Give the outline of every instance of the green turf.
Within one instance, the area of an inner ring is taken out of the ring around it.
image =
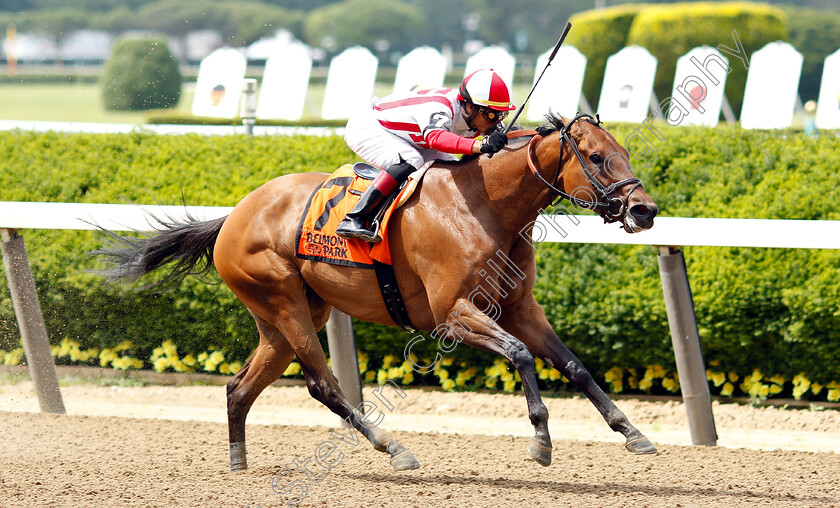
[[[0,85],[0,119],[7,120],[36,121],[93,122],[139,124],[145,123],[147,112],[122,112],[106,111],[103,106],[99,86],[95,84],[63,84],[59,85]],[[175,110],[189,115],[192,99],[192,93],[183,93]]]
[[[103,106],[98,84],[12,85],[0,85],[0,120],[82,122],[125,123],[138,125],[145,123],[148,115],[156,112],[122,112],[106,111]],[[308,91],[304,106],[303,119],[319,119],[324,95],[324,86],[312,86]],[[192,106],[193,94],[191,89],[186,89],[182,93],[179,103],[175,108],[162,111],[168,114],[174,113],[189,116]],[[377,83],[373,93],[381,97],[390,93],[392,85]],[[517,87],[514,91],[514,96],[520,100],[527,95],[528,87]]]

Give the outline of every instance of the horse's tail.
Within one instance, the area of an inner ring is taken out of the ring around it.
[[[111,231],[100,229],[107,238],[107,247],[88,253],[95,256],[102,256],[110,267],[106,270],[97,272],[110,282],[121,281],[133,281],[169,263],[176,263],[170,272],[162,279],[143,287],[157,286],[169,282],[179,282],[189,275],[201,276],[213,270],[213,252],[216,240],[226,217],[205,221],[200,221],[188,215],[185,220],[154,218],[158,225],[155,231],[140,238],[121,236]]]

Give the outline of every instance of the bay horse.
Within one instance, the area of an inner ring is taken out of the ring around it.
[[[628,153],[591,115],[579,114],[571,119],[551,114],[539,129],[511,139],[507,147],[493,157],[481,156],[450,163],[433,163],[415,193],[392,216],[388,231],[395,274],[411,321],[418,330],[433,330],[444,324],[454,334],[452,339],[502,356],[518,371],[535,433],[527,451],[542,466],[550,465],[552,446],[548,429],[548,413],[537,386],[534,356],[554,367],[589,398],[612,430],[623,433],[626,449],[635,454],[656,453],[656,448],[611,401],[580,361],[558,338],[532,293],[536,276],[534,242],[525,234],[541,212],[560,196],[598,212],[606,222],[618,222],[629,234],[650,228],[659,209],[631,171]],[[281,376],[296,355],[299,360],[310,394],[364,435],[378,451],[387,452],[395,470],[416,469],[419,461],[386,431],[372,424],[346,401],[328,366],[316,333],[326,324],[332,306],[360,320],[395,326],[382,299],[373,270],[329,264],[296,258],[296,230],[309,195],[329,176],[325,173],[303,173],[277,177],[251,192],[226,217],[208,221],[165,221],[156,233],[144,238],[123,238],[100,252],[115,266],[105,274],[112,280],[134,280],[170,262],[176,262],[166,279],[176,279],[215,268],[221,278],[253,315],[259,334],[259,345],[227,385],[227,406],[232,470],[246,469],[245,419],[254,401],[265,388]],[[474,305],[468,295],[481,285],[502,311],[493,318]],[[515,265],[489,275],[481,265],[501,252]],[[515,287],[503,286],[505,277],[518,281]]]

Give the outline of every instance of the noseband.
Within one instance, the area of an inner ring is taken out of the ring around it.
[[[539,172],[534,161],[535,150],[537,142],[543,138],[537,134],[530,142],[528,149],[528,164],[538,181],[551,190],[561,200],[565,198],[575,205],[594,210],[608,223],[619,221],[626,210],[629,197],[637,188],[642,187],[641,180],[635,177],[625,179],[605,186],[599,182],[591,172],[574,139],[570,134],[570,130],[573,124],[580,120],[585,120],[596,126],[600,125],[600,119],[587,114],[578,114],[568,124],[562,125],[559,131],[560,149],[558,167],[553,182],[548,182]],[[597,194],[597,201],[587,201],[570,195],[556,187],[562,171],[563,152],[567,144],[576,156],[581,166],[583,174]],[[612,195],[621,188],[628,185],[633,186],[624,198]],[[606,162],[610,158],[605,158]],[[552,205],[556,204],[555,200]]]

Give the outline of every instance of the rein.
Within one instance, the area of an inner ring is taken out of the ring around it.
[[[577,121],[584,119],[597,126],[601,124],[599,120],[587,114],[578,114],[569,123],[562,126],[559,130],[560,151],[557,171],[552,182],[547,181],[540,173],[535,162],[535,152],[537,143],[544,138],[534,131],[517,131],[511,134],[519,135],[528,134],[535,134],[528,145],[528,164],[530,169],[539,182],[549,189],[561,199],[565,198],[575,205],[594,210],[608,223],[619,221],[626,209],[629,196],[638,188],[642,186],[640,179],[636,177],[628,178],[605,186],[598,181],[590,170],[578,148],[577,144],[570,134],[571,126]],[[580,163],[584,176],[598,194],[597,201],[589,201],[574,197],[556,187],[562,171],[563,152],[566,144],[571,148]],[[621,188],[628,185],[634,185],[625,197],[609,197]],[[557,204],[553,200],[552,205]]]

